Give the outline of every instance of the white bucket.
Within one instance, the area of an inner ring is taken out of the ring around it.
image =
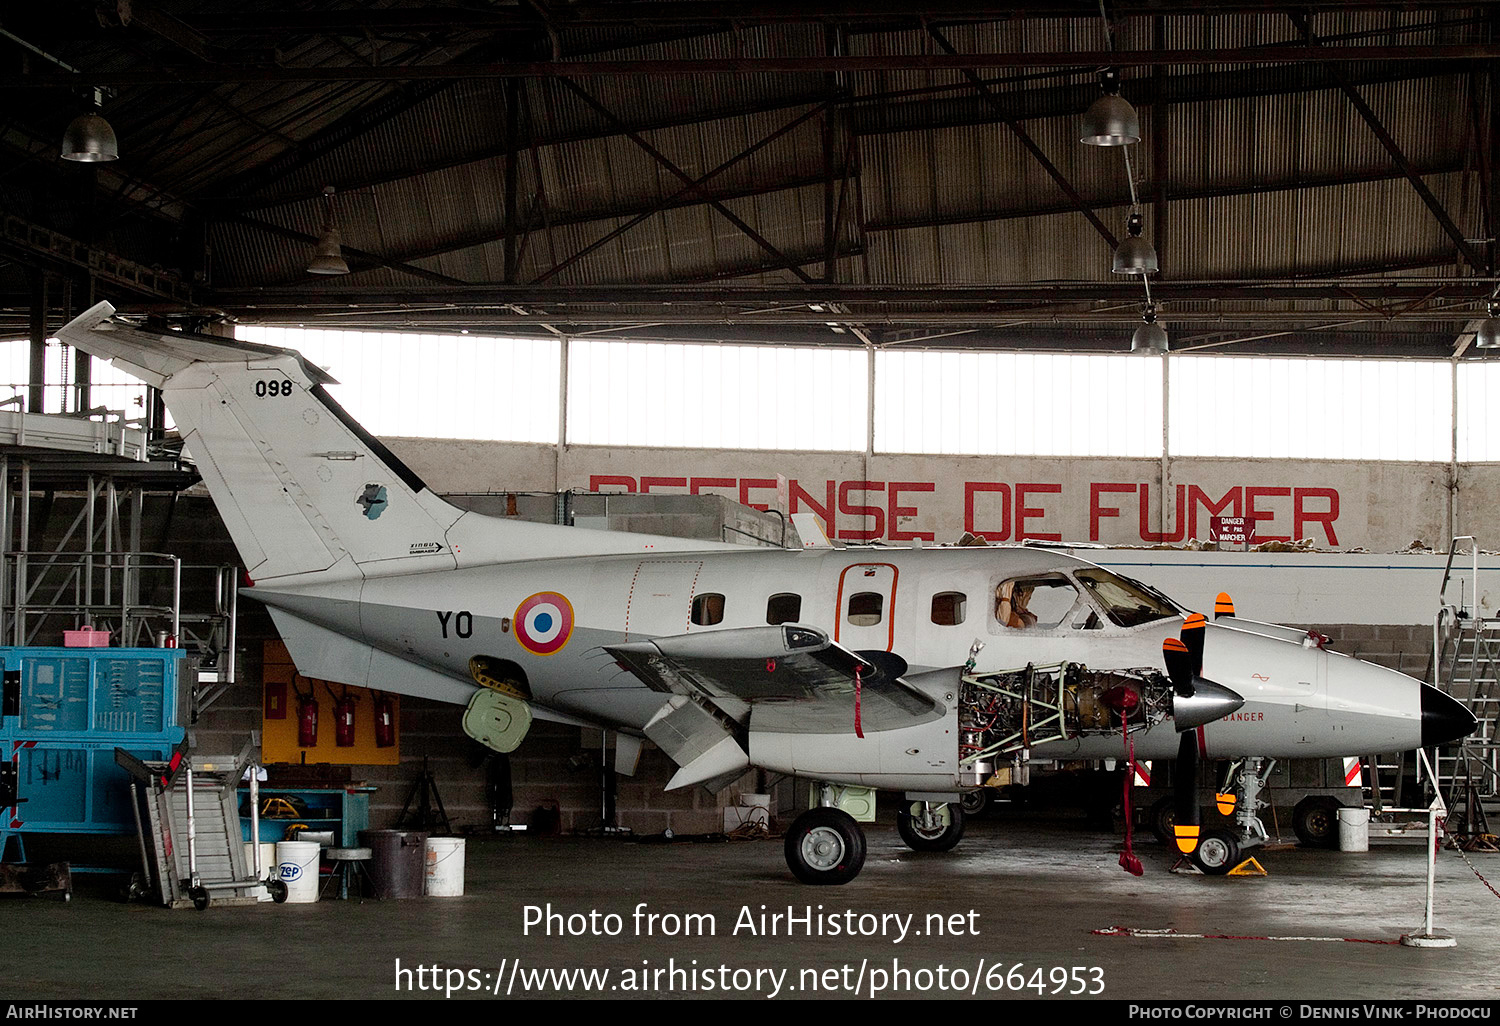
[[[276,847],[275,842],[263,842],[258,845],[260,852],[259,880],[263,881],[277,872]],[[254,852],[257,846],[252,842],[244,842],[244,858],[247,877],[255,874]],[[272,898],[264,886],[258,886],[251,893],[260,901],[271,901]]]
[[[424,892],[427,896],[446,897],[464,896],[465,838],[429,837],[426,842]]]
[[[1369,828],[1370,810],[1362,807],[1346,807],[1338,809],[1339,849],[1345,852],[1364,852],[1369,850]]]
[[[315,903],[319,896],[319,881],[318,874],[321,846],[314,842],[292,841],[281,841],[276,844],[277,877],[285,884],[288,890],[287,903]]]

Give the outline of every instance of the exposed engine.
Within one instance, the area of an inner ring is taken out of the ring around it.
[[[962,678],[959,709],[960,759],[966,773],[978,773],[982,779],[998,759],[1043,743],[1080,737],[1144,729],[1163,719],[1171,709],[1173,687],[1160,671],[1153,669],[1094,671],[1081,664],[1066,662],[993,673],[965,673]]]

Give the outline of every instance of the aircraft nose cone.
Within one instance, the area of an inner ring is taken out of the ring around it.
[[[1431,747],[1454,741],[1467,736],[1477,728],[1478,722],[1474,714],[1462,704],[1437,688],[1423,684],[1420,697],[1422,747]]]

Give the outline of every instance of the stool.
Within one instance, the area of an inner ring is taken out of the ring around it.
[[[363,897],[363,882],[369,879],[365,865],[373,856],[372,848],[365,847],[342,848],[331,847],[324,849],[324,855],[334,865],[328,881],[324,885],[325,891],[335,878],[339,881],[339,898],[347,900],[351,876],[355,881],[359,896]]]

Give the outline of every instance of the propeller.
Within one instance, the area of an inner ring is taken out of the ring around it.
[[[1166,638],[1163,643],[1163,658],[1173,689],[1172,709],[1175,727],[1181,736],[1174,771],[1174,832],[1178,849],[1189,855],[1196,849],[1200,831],[1200,817],[1197,794],[1199,751],[1199,727],[1234,712],[1243,705],[1244,699],[1236,692],[1201,676],[1207,618],[1194,612],[1185,619],[1178,638]]]

